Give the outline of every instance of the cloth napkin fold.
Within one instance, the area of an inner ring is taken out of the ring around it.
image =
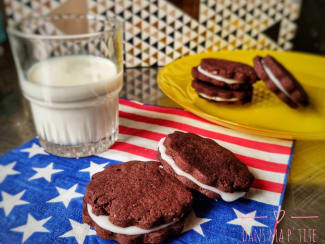
[[[75,159],[63,158],[48,154],[40,145],[36,138],[2,156],[0,162],[0,244],[21,243],[115,243],[97,238],[95,231],[87,225],[82,223],[82,199],[87,185],[92,175],[110,165],[122,163],[131,160],[155,160],[158,141],[175,130],[190,132],[216,140],[219,144],[229,149],[247,165],[256,178],[249,193],[243,198],[231,203],[209,199],[199,194],[195,194],[194,210],[187,219],[183,234],[169,243],[272,243],[276,221],[281,205],[287,181],[293,150],[293,141],[270,138],[241,133],[209,122],[181,109],[174,109],[142,104],[128,100],[120,99],[119,113],[120,117],[119,140],[107,151],[101,154],[89,157]]]

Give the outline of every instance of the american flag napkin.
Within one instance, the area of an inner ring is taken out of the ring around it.
[[[276,219],[281,206],[287,181],[293,149],[293,141],[276,139],[246,134],[213,124],[181,109],[176,109],[147,105],[120,99],[120,114],[119,140],[107,151],[99,155],[76,159],[62,158],[48,154],[39,144],[36,138],[0,157],[0,243],[6,244],[17,243],[115,243],[111,241],[101,239],[95,235],[95,231],[87,225],[82,223],[82,199],[86,187],[92,175],[110,165],[122,163],[129,160],[155,160],[158,141],[175,130],[190,132],[214,139],[221,145],[233,151],[249,168],[256,178],[250,191],[244,198],[231,203],[209,199],[199,194],[195,194],[194,210],[186,220],[185,227],[182,235],[169,243],[235,243],[272,243],[275,232]]]

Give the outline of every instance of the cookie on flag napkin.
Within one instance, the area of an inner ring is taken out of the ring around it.
[[[293,141],[256,136],[234,131],[211,123],[183,110],[141,104],[136,102],[120,99],[119,113],[120,117],[119,140],[107,151],[101,154],[89,157],[75,159],[58,157],[48,153],[41,148],[36,138],[0,157],[0,243],[79,243],[114,243],[113,241],[103,240],[96,236],[96,231],[82,221],[82,198],[92,175],[102,170],[109,165],[118,164],[132,160],[156,160],[157,147],[158,143],[162,138],[176,130],[193,133],[216,140],[218,144],[230,150],[244,163],[248,166],[250,172],[254,175],[255,179],[248,193],[245,197],[233,202],[210,199],[200,194],[195,194],[194,199],[193,211],[186,220],[182,235],[169,243],[249,243],[253,240],[259,240],[265,243],[272,243],[277,216],[283,199],[293,151]]]

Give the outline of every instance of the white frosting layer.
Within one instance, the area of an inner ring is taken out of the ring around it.
[[[263,59],[261,59],[261,62],[264,69],[266,73],[272,81],[277,87],[280,90],[288,97],[291,99],[290,95],[288,93],[282,85],[278,78],[277,78],[265,63]]]
[[[96,215],[92,213],[92,208],[90,204],[87,204],[87,207],[88,213],[91,218],[97,225],[106,230],[112,232],[120,234],[129,235],[137,235],[151,233],[167,227],[175,223],[175,222],[170,223],[162,225],[159,226],[151,229],[143,229],[136,226],[122,227],[115,225],[109,221],[109,217],[107,215],[103,215],[97,216]]]
[[[232,102],[237,101],[240,99],[238,98],[223,98],[219,97],[215,96],[217,97],[212,97],[202,93],[199,93],[199,95],[207,99],[212,100],[219,102],[225,101],[226,102]]]
[[[185,177],[204,189],[209,190],[216,193],[220,195],[223,200],[227,202],[231,202],[236,200],[242,197],[247,193],[245,192],[238,192],[230,193],[224,192],[214,187],[207,185],[204,184],[200,182],[191,175],[185,172],[178,167],[175,162],[171,157],[166,154],[166,148],[164,145],[165,138],[162,138],[159,143],[158,145],[158,149],[160,153],[162,159],[165,161],[172,167],[176,174]]]
[[[218,75],[212,74],[202,68],[200,67],[202,66],[198,66],[198,71],[204,75],[210,77],[210,78],[218,80],[223,82],[227,84],[235,84],[239,83],[239,82],[233,79],[224,78],[224,77]]]

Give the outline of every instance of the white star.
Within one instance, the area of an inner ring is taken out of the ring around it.
[[[29,156],[28,157],[30,158],[38,154],[48,155],[48,153],[41,147],[34,143],[33,142],[32,147],[23,149],[22,148],[21,152],[25,152],[29,153]]]
[[[11,229],[11,231],[19,232],[23,232],[23,236],[22,243],[26,241],[33,233],[38,232],[51,232],[42,226],[52,217],[50,217],[37,221],[32,215],[28,214],[27,223],[24,225]]]
[[[62,201],[66,208],[67,208],[72,198],[76,198],[81,197],[84,195],[76,192],[75,191],[76,189],[78,184],[75,184],[75,185],[68,189],[65,189],[57,187],[55,188],[58,190],[59,194],[60,195],[48,201],[49,202],[53,203],[56,202],[60,202]]]
[[[53,169],[53,163],[50,163],[49,165],[43,168],[31,168],[36,171],[38,172],[35,174],[30,178],[27,180],[29,181],[40,178],[43,178],[49,182],[51,181],[52,174],[53,174],[64,171],[61,169]]]
[[[28,204],[30,203],[23,200],[21,200],[21,198],[25,192],[27,190],[25,190],[18,193],[16,195],[12,195],[8,193],[4,192],[1,192],[2,200],[0,203],[0,208],[3,208],[4,210],[5,216],[8,216],[14,207],[20,205]]]
[[[7,165],[0,165],[0,185],[8,175],[12,175],[19,174],[21,173],[17,171],[12,168],[16,165],[16,162],[13,162]]]
[[[75,237],[75,238],[78,243],[78,244],[82,244],[84,241],[87,235],[96,235],[96,231],[92,229],[90,229],[90,226],[86,224],[82,224],[75,221],[71,219],[69,219],[72,229],[59,237],[65,238],[68,237]]]
[[[80,172],[89,172],[90,176],[90,178],[96,173],[101,171],[105,169],[105,167],[107,164],[108,163],[98,164],[97,164],[91,161],[90,164],[91,165],[87,168],[83,168],[85,169],[80,170]]]
[[[201,225],[202,224],[206,222],[211,221],[211,219],[203,218],[198,218],[195,214],[193,210],[186,219],[185,221],[184,228],[182,232],[186,232],[193,229],[195,231],[201,235],[204,236],[204,234],[202,230]]]
[[[253,226],[267,227],[267,226],[255,220],[256,210],[251,212],[247,214],[242,213],[234,208],[233,209],[234,211],[237,217],[237,218],[232,220],[226,223],[229,224],[238,225],[242,226],[242,227],[249,236],[250,234]]]

